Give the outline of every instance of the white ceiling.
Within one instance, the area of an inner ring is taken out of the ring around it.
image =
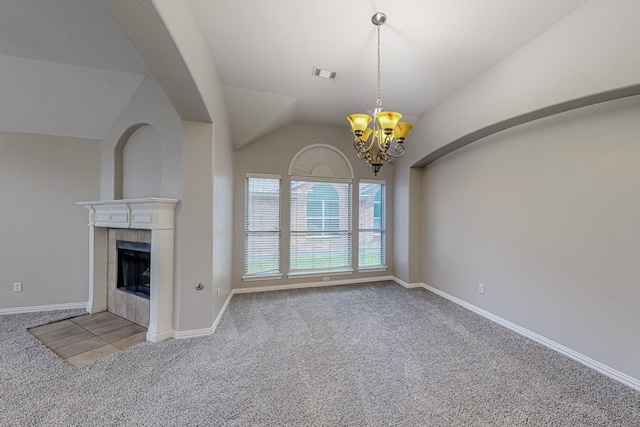
[[[184,0],[191,7],[218,66],[226,94],[234,143],[237,148],[295,120],[346,126],[346,115],[371,109],[375,102],[376,68],[376,28],[369,19],[377,10],[388,14],[388,21],[382,28],[382,97],[385,108],[402,112],[407,120],[415,123],[428,109],[588,1],[586,0],[274,0]],[[5,130],[100,138],[129,101],[150,70],[100,0],[5,0],[0,15],[0,69],[4,77],[0,84],[0,130]],[[334,81],[311,76],[314,66],[330,69],[338,74]],[[150,17],[136,15],[141,29]],[[176,48],[165,45],[165,51]]]
[[[148,73],[145,63],[99,0],[57,0],[53,1],[33,0],[3,0],[0,15],[0,55],[29,58],[100,69],[142,74]]]
[[[125,35],[99,0],[3,0],[0,10],[0,91],[0,130],[93,138],[101,138],[127,104],[148,73],[147,66]]]
[[[342,125],[346,125],[346,115],[374,107],[376,91],[376,28],[371,22],[371,16],[378,11],[386,13],[389,21],[381,28],[382,50],[382,98],[384,108],[402,112],[409,121],[414,121],[443,99],[584,4],[587,0],[329,0],[242,0],[188,0],[214,56],[227,94],[235,146],[239,147],[293,120]],[[314,65],[337,72],[335,81],[311,76]]]

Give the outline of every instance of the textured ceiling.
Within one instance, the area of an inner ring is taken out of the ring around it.
[[[376,28],[371,22],[371,16],[378,11],[386,13],[389,21],[381,28],[382,46],[382,98],[385,109],[401,111],[409,121],[414,121],[437,103],[584,4],[587,0],[400,0],[283,0],[266,2],[261,0],[188,0],[213,54],[227,90],[235,146],[239,147],[285,123],[294,120],[346,125],[346,115],[371,109],[375,103],[376,77]],[[337,72],[335,81],[311,76],[314,65]]]

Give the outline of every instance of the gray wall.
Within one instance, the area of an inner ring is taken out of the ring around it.
[[[416,183],[409,175],[408,168],[435,151],[476,132],[513,118],[580,98],[640,85],[640,55],[635,54],[640,43],[640,30],[636,17],[640,15],[640,3],[636,0],[593,0],[528,43],[429,111],[417,122],[406,143],[408,153],[396,166],[397,173],[394,191],[399,199],[408,201]],[[409,225],[415,222],[410,218],[420,212],[404,204],[395,206],[399,216],[395,226],[396,259],[394,263],[397,277],[409,282],[419,275],[420,265],[413,262],[405,262],[413,253],[421,251],[421,246],[412,241],[413,230]]]
[[[161,193],[160,187],[161,181],[161,138],[159,134],[153,127],[146,125],[135,130],[127,140],[122,149],[122,194],[123,198],[128,199],[151,197],[159,197]]]
[[[185,251],[185,259],[189,252],[206,245],[208,249],[201,253],[210,257],[197,265],[199,277],[204,277],[205,291],[195,290],[193,281],[181,283],[180,305],[183,309],[177,319],[180,330],[210,328],[221,312],[223,306],[231,292],[233,202],[233,158],[232,143],[224,93],[215,62],[200,32],[192,30],[197,27],[197,22],[190,8],[179,2],[165,0],[152,3],[161,17],[170,16],[164,22],[192,79],[189,84],[194,83],[213,124],[190,124],[183,134],[183,148],[188,149],[187,144],[201,146],[204,152],[196,159],[199,153],[185,151],[184,168],[184,194],[202,195],[201,203],[193,199],[195,209],[213,209],[212,215],[202,211],[191,217],[185,216],[182,223],[185,234],[204,230],[196,247],[186,247],[187,242],[179,243],[178,250]],[[190,301],[197,301],[196,306],[204,308],[193,310]],[[186,170],[201,167],[206,169],[200,172]],[[184,275],[194,278],[198,276],[192,271]],[[204,187],[197,189],[187,188],[192,185]],[[213,226],[213,233],[203,234]],[[184,81],[177,87],[187,87]],[[171,82],[166,82],[166,87],[171,88]]]
[[[427,167],[423,178],[423,282],[506,319],[635,378],[640,378],[640,368],[637,357],[640,352],[640,319],[639,302],[640,252],[640,165],[640,98],[636,97],[581,109],[518,127],[478,142],[448,155]],[[486,294],[478,293],[478,283],[485,284]]]
[[[0,194],[3,200],[0,215],[0,309],[56,304],[86,302],[88,298],[88,235],[86,210],[76,205],[75,201],[99,199],[100,189],[100,144],[99,140],[31,134],[1,132],[0,137]],[[23,292],[13,293],[12,284],[15,280],[23,282]]]
[[[358,273],[332,276],[330,281],[392,275],[393,253],[393,164],[386,163],[376,177],[365,161],[357,158],[353,145],[353,139],[348,127],[333,126],[296,122],[241,148],[235,152],[234,165],[234,207],[235,217],[233,229],[234,242],[233,253],[233,287],[237,288],[284,285],[318,281],[323,279],[316,277],[303,277],[287,278],[289,259],[289,242],[287,233],[289,220],[289,199],[288,195],[289,181],[288,168],[293,157],[299,150],[311,144],[322,143],[335,147],[344,153],[353,167],[355,177],[352,187],[357,191],[359,179],[376,179],[385,180],[387,185],[386,260],[389,269],[383,272],[369,273]],[[245,282],[241,279],[243,275],[244,245],[245,181],[246,173],[279,174],[282,178],[282,270],[283,276],[282,280],[270,280]],[[353,224],[356,231],[358,222],[357,211],[358,203],[355,197],[352,201],[353,211]],[[353,233],[354,252],[357,245],[357,234]],[[357,258],[353,255],[354,265]]]

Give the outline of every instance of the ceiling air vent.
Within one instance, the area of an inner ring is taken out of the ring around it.
[[[336,73],[336,72],[315,67],[313,69],[312,75],[315,76],[327,79],[335,79]]]

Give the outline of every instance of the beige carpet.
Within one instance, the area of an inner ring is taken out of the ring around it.
[[[0,426],[72,426],[79,425],[120,426],[247,425],[408,426],[607,426],[640,426],[640,394],[508,330],[502,328],[423,289],[405,289],[393,283],[371,284],[235,295],[215,334],[209,337],[141,344],[78,369],[67,365],[25,330],[30,327],[79,314],[75,311],[0,316]]]

